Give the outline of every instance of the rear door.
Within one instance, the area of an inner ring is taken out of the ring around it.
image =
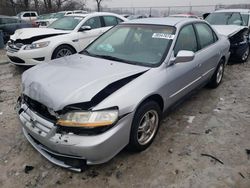
[[[204,81],[209,79],[215,70],[218,62],[219,62],[221,55],[218,42],[218,37],[208,24],[204,23],[196,23],[194,24],[197,35],[197,37],[199,45],[199,50],[197,53],[199,64],[199,71],[202,76],[202,80]]]

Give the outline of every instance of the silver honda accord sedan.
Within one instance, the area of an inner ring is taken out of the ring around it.
[[[159,128],[163,113],[196,89],[207,85],[215,89],[221,82],[223,77],[224,67],[228,62],[230,42],[224,37],[217,34],[206,21],[188,18],[148,18],[121,23],[99,37],[81,52],[78,54],[54,60],[48,63],[36,66],[24,72],[22,79],[22,93],[17,102],[17,112],[23,128],[24,135],[37,151],[53,163],[72,170],[81,171],[85,165],[104,163],[111,159],[126,146],[132,151],[144,151],[153,141]]]

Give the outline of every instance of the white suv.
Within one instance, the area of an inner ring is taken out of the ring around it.
[[[37,19],[38,15],[36,11],[28,11],[26,12],[22,12],[17,15],[18,18],[25,21],[33,21]]]
[[[93,40],[113,26],[119,23],[127,20],[127,19],[119,15],[111,13],[102,13],[98,13],[84,14],[76,14],[68,15],[62,18],[57,20],[50,25],[46,28],[30,28],[20,29],[15,32],[10,38],[10,40],[7,44],[7,55],[9,58],[11,63],[18,65],[34,65],[54,59],[61,57],[70,55],[81,51]]]

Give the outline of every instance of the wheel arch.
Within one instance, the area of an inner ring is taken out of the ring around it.
[[[155,101],[159,106],[162,112],[163,112],[164,108],[164,102],[163,97],[159,94],[154,94],[150,95],[145,98],[136,106],[135,111],[143,104],[147,102],[148,101]]]
[[[72,45],[68,43],[63,43],[61,44],[60,44],[55,47],[54,48],[51,55],[51,61],[53,58],[53,56],[56,49],[62,46],[67,46],[71,47],[74,51],[76,54],[77,52],[76,48]]]

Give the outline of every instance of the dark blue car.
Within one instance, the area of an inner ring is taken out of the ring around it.
[[[24,28],[32,27],[32,24],[14,17],[0,15],[0,30],[4,31],[3,32],[4,43],[6,43],[9,39],[10,35],[14,34],[14,33],[17,29]]]

